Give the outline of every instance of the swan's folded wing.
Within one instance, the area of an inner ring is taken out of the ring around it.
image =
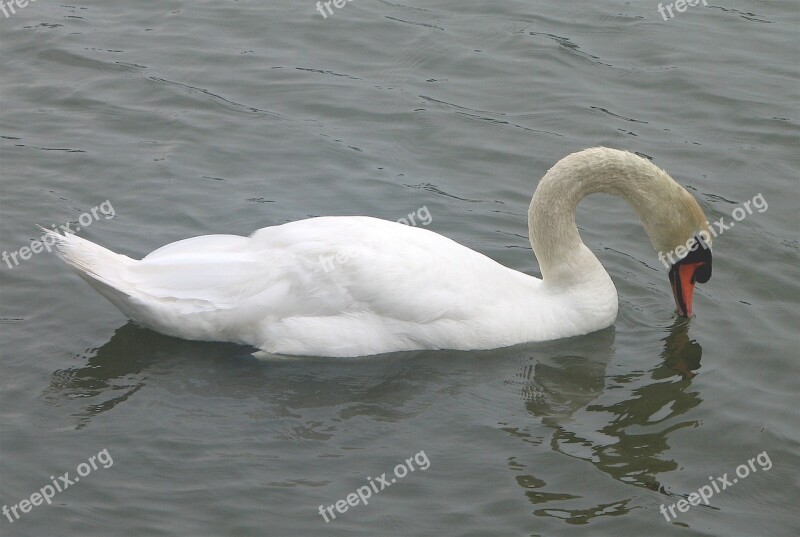
[[[365,217],[335,218],[328,217],[298,222],[258,231],[254,238],[263,251],[282,251],[292,261],[283,272],[294,283],[289,301],[295,308],[286,315],[327,315],[370,314],[382,319],[419,323],[426,323],[446,319],[457,321],[467,319],[478,310],[497,300],[503,281],[497,282],[498,274],[514,273],[485,256],[432,231]]]
[[[256,257],[248,247],[250,238],[227,235],[210,235],[185,240],[170,244],[153,252],[126,270],[123,277],[134,292],[134,296],[144,303],[150,300],[190,311],[204,311],[230,309],[239,305],[248,298],[263,293],[266,288],[280,288],[277,273],[269,268],[269,259]]]
[[[164,300],[198,300],[205,301],[219,308],[227,308],[249,295],[261,290],[266,283],[263,279],[258,277],[261,273],[261,264],[244,256],[229,256],[224,259],[194,255],[177,258],[145,261],[129,269],[125,276],[126,281],[140,294]]]

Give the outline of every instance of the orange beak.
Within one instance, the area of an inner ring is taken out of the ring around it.
[[[672,267],[669,273],[669,277],[676,304],[676,308],[678,316],[692,317],[693,313],[692,305],[694,288],[696,283],[695,276],[698,269],[704,263],[678,263]]]

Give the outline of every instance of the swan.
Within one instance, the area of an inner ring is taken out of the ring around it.
[[[364,216],[317,217],[256,230],[251,236],[217,235],[198,236],[168,244],[137,260],[113,252],[78,236],[44,229],[59,255],[74,271],[138,325],[184,339],[243,343],[269,354],[349,357],[422,349],[482,350],[580,335],[607,328],[615,321],[619,304],[615,286],[597,258],[581,241],[573,216],[580,200],[589,194],[601,192],[622,196],[636,211],[657,252],[679,252],[695,238],[695,247],[674,262],[668,271],[678,315],[691,317],[694,283],[708,281],[711,274],[711,238],[707,219],[694,197],[655,164],[630,152],[596,146],[567,156],[555,164],[538,183],[528,211],[529,238],[541,272],[541,279],[516,271],[430,230]]]

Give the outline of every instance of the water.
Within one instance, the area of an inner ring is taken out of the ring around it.
[[[0,20],[2,209],[0,249],[13,253],[40,235],[35,225],[80,224],[81,215],[107,200],[115,215],[85,218],[81,236],[135,257],[174,240],[206,233],[239,233],[316,215],[363,214],[397,220],[426,206],[431,228],[518,270],[538,274],[527,239],[525,214],[535,183],[559,157],[594,144],[626,148],[652,158],[696,195],[710,219],[731,222],[731,212],[761,193],[769,209],[748,215],[715,241],[714,277],[698,289],[692,322],[675,321],[667,276],[634,214],[621,200],[603,195],[584,200],[577,215],[583,238],[606,266],[620,293],[620,314],[613,327],[584,337],[486,352],[420,352],[361,359],[256,360],[245,347],[175,340],[135,327],[51,254],[39,253],[11,269],[2,264],[0,504],[12,506],[96,456],[105,449],[112,460],[14,522],[0,517],[1,535],[449,535],[796,535],[800,460],[798,397],[798,8],[793,2],[709,1],[663,20],[655,2],[405,2],[354,0],[324,19],[311,2],[91,2],[66,5],[39,0]],[[422,451],[430,462],[326,524],[318,506],[334,504]],[[748,476],[668,523],[661,511],[764,452],[772,467],[754,461]]]

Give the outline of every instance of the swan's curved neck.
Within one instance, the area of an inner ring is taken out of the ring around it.
[[[657,251],[674,242],[674,236],[691,236],[693,224],[676,223],[676,211],[685,210],[688,193],[662,170],[645,159],[631,153],[607,148],[593,148],[569,155],[552,167],[541,180],[534,194],[528,213],[530,240],[544,280],[553,283],[575,283],[599,270],[604,271],[598,260],[582,242],[576,226],[574,216],[577,205],[587,195],[600,192],[617,195],[625,199],[636,210]],[[701,221],[706,221],[700,210]]]

